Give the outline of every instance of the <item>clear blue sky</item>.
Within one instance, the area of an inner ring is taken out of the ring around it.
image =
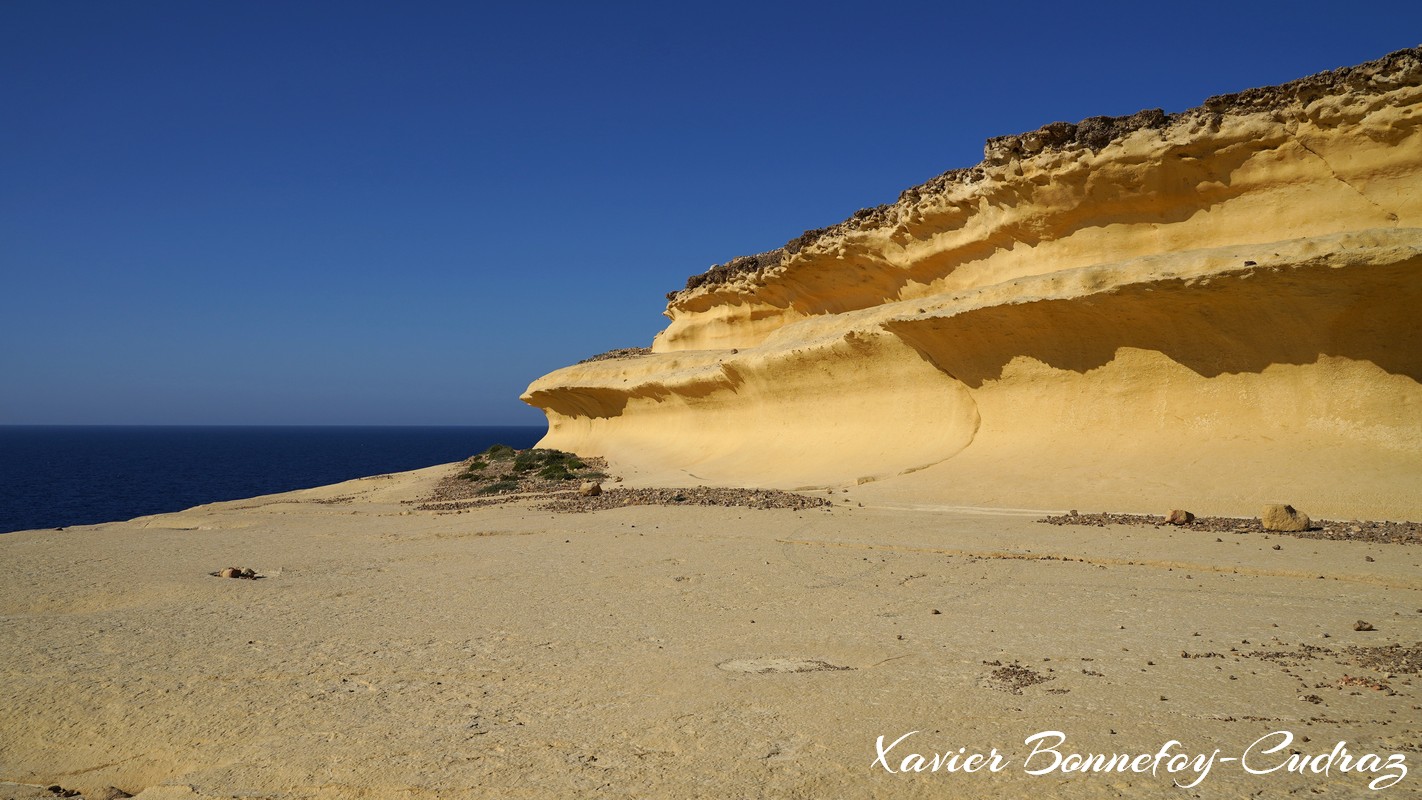
[[[647,345],[662,323],[663,294],[717,261],[775,247],[806,229],[830,224],[948,169],[977,163],[984,138],[1092,115],[1193,107],[1206,97],[1370,59],[1422,41],[1422,3],[1317,3],[691,3],[221,2],[6,0],[0,3],[0,424],[538,424],[542,416],[516,399],[532,378],[613,346]]]

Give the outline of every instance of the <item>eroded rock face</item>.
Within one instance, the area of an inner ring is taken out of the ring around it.
[[[693,474],[700,481],[781,486],[889,480],[908,496],[944,501],[1053,508],[1085,505],[1081,492],[1128,509],[1185,497],[1209,513],[1251,513],[1278,492],[1310,497],[1311,509],[1329,516],[1422,517],[1422,501],[1404,488],[1422,479],[1422,231],[1422,52],[1416,49],[1287,84],[1209,99],[1198,109],[1061,123],[987,142],[985,161],[905,191],[896,203],[859,212],[843,223],[801,235],[779,250],[721,264],[668,297],[669,324],[646,355],[573,365],[534,382],[523,399],[547,412],[551,431],[542,445]]]

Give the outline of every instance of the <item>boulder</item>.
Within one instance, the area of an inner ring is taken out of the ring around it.
[[[1168,523],[1174,525],[1183,525],[1191,523],[1196,518],[1190,511],[1176,509],[1171,511],[1167,518]]]
[[[1268,504],[1261,509],[1260,518],[1264,530],[1288,532],[1296,532],[1309,530],[1311,523],[1310,518],[1289,505],[1283,504]]]
[[[234,567],[229,567],[221,570],[218,574],[219,577],[226,578],[240,578],[242,571],[241,569]]]
[[[603,490],[600,484],[596,482],[583,482],[579,488],[579,495],[589,497],[601,495]]]

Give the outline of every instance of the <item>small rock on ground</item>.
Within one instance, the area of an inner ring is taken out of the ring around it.
[[[1312,526],[1312,522],[1307,515],[1300,512],[1290,505],[1282,504],[1267,504],[1261,509],[1260,516],[1261,523],[1265,530],[1285,532],[1293,532],[1306,531]]]

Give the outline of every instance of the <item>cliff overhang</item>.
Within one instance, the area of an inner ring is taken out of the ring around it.
[[[1252,513],[1259,502],[1296,500],[1322,516],[1422,517],[1422,327],[1414,310],[1422,305],[1422,51],[1414,49],[1285,84],[1207,99],[1198,109],[1054,123],[1023,135],[989,139],[980,165],[951,171],[834,226],[806,233],[777,250],[720,264],[668,297],[669,324],[647,351],[575,365],[536,380],[524,397],[550,418],[546,446],[606,457],[666,479],[795,487],[871,483],[885,494],[913,501],[1051,508],[1100,503],[1143,512],[1189,501],[1208,513]]]

